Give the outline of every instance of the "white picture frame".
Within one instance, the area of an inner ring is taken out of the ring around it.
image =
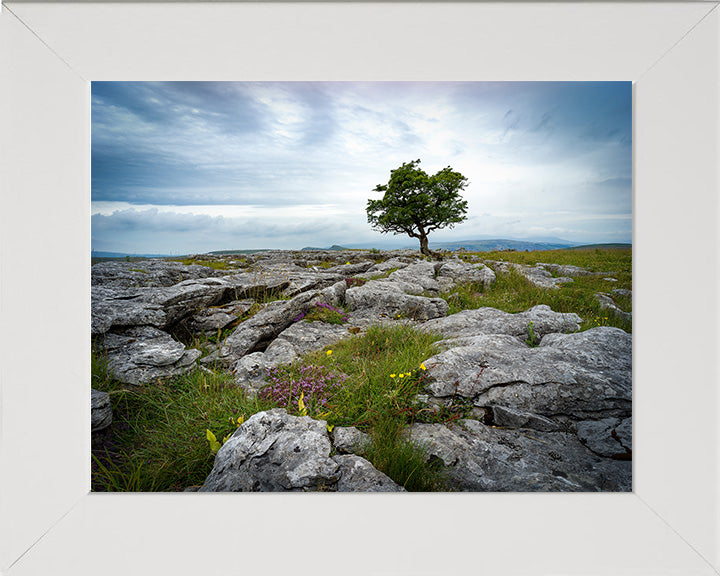
[[[720,430],[718,274],[718,161],[720,121],[720,13],[717,2],[612,3],[149,3],[56,3],[6,2],[0,14],[0,396],[2,411],[0,487],[0,573],[15,576],[54,574],[312,574],[436,576],[475,573],[502,575],[710,575],[720,573]],[[90,282],[90,80],[225,80],[630,80],[634,82],[634,313],[633,348],[634,465],[632,494],[501,494],[495,493],[408,495],[272,494],[89,494]]]

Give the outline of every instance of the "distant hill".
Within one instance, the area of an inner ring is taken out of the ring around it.
[[[472,240],[456,242],[430,242],[430,249],[442,249],[454,251],[463,248],[469,251],[479,251],[483,252],[488,251],[513,250],[520,251],[534,251],[572,248],[573,244],[568,242],[536,242],[520,240],[502,239],[489,239],[487,240]]]
[[[159,258],[170,257],[173,255],[163,254],[138,254],[124,253],[101,251],[91,251],[91,258],[124,258],[128,257],[133,258]]]
[[[272,249],[238,249],[236,250],[229,250],[211,251],[206,254],[213,255],[223,255],[244,254],[248,254],[260,252],[266,252]]]
[[[578,250],[603,249],[632,249],[632,243],[601,243],[599,244],[594,244],[574,246],[569,249]]]
[[[555,238],[548,238],[528,240],[499,239],[495,238],[476,238],[450,242],[435,242],[431,240],[429,245],[431,249],[457,250],[462,247],[469,251],[484,251],[507,250],[529,251],[560,249],[573,247],[575,243]],[[419,243],[409,244],[407,238],[402,239],[394,238],[383,238],[373,242],[359,243],[350,243],[343,246],[334,245],[329,248],[306,247],[301,250],[332,250],[355,249],[379,249],[383,250],[404,249],[419,249]]]
[[[332,245],[332,246],[328,248],[306,247],[301,248],[301,251],[318,251],[323,250],[338,251],[347,250],[348,248],[342,246],[336,245]]]

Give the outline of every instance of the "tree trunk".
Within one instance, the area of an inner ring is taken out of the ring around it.
[[[423,234],[419,237],[420,243],[420,250],[422,254],[430,257],[434,256],[433,252],[429,250],[427,235]]]

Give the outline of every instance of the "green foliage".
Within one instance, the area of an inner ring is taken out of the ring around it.
[[[97,491],[181,491],[189,486],[202,484],[212,468],[214,456],[209,449],[208,429],[216,440],[229,437],[246,416],[275,407],[273,403],[261,398],[250,399],[243,390],[235,385],[231,375],[200,370],[183,376],[139,386],[125,385],[112,379],[103,368],[104,362],[98,354],[93,354],[93,387],[110,393],[113,412],[113,422],[109,428],[93,435],[93,449],[92,490]]]
[[[302,319],[306,321],[319,321],[332,324],[343,324],[348,322],[348,318],[344,310],[332,306],[324,302],[317,302],[307,313],[299,315],[294,321],[298,321]]]
[[[571,283],[561,284],[558,289],[544,289],[533,285],[518,272],[512,269],[505,273],[496,275],[496,282],[485,289],[475,283],[457,287],[450,292],[439,294],[448,301],[450,314],[466,309],[492,307],[511,313],[521,312],[539,304],[547,304],[554,311],[564,313],[576,313],[582,318],[581,331],[600,325],[615,326],[632,333],[632,321],[622,318],[602,309],[594,294],[601,292],[608,292],[615,288],[632,289],[632,254],[630,249],[601,249],[597,250],[556,250],[541,252],[502,252],[483,254],[490,259],[500,259],[526,265],[534,265],[539,262],[576,265],[592,271],[609,273],[617,282],[607,281],[605,275],[575,277]],[[631,312],[631,299],[627,297],[617,297],[616,301],[623,310]]]
[[[436,353],[433,345],[440,337],[419,331],[408,325],[390,326],[371,326],[366,333],[335,344],[331,353],[317,352],[305,358],[306,362],[322,365],[348,375],[347,381],[330,398],[327,404],[328,413],[323,415],[329,426],[355,426],[371,435],[372,443],[365,457],[377,468],[408,490],[439,490],[442,484],[441,471],[429,462],[425,451],[406,437],[407,426],[417,421],[426,421],[423,417],[429,414],[425,405],[418,400],[418,393],[423,390],[426,371],[423,360]]]
[[[461,199],[460,193],[467,185],[468,181],[461,173],[453,171],[449,166],[430,176],[418,167],[420,159],[404,164],[391,172],[390,180],[387,185],[378,184],[374,191],[384,193],[383,198],[378,200],[368,200],[366,208],[368,221],[374,229],[384,233],[403,234],[419,239],[422,253],[430,256],[427,235],[434,230],[447,227],[451,228],[466,219],[467,201]]]
[[[217,439],[213,432],[208,429],[206,431],[206,437],[208,441],[210,446],[210,450],[212,454],[216,454],[218,452],[222,445]]]
[[[534,329],[534,322],[530,321],[527,326],[528,338],[525,342],[531,347],[537,347],[539,339]]]
[[[200,259],[185,258],[180,260],[180,262],[186,265],[191,265],[195,264],[211,268],[217,270],[226,270],[230,268],[227,262],[223,260],[219,260],[209,259],[208,260]]]

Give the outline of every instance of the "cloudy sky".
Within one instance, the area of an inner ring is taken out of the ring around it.
[[[366,221],[366,200],[380,197],[372,188],[387,183],[391,170],[410,160],[421,159],[420,167],[431,175],[449,165],[470,180],[463,196],[468,202],[467,220],[453,229],[436,231],[429,237],[431,242],[483,238],[559,238],[572,242],[631,242],[631,82],[518,83],[470,82],[447,83],[258,82],[92,82],[92,249],[98,251],[181,254],[230,249],[322,247],[394,240],[399,247],[417,245],[416,239],[375,233]]]

